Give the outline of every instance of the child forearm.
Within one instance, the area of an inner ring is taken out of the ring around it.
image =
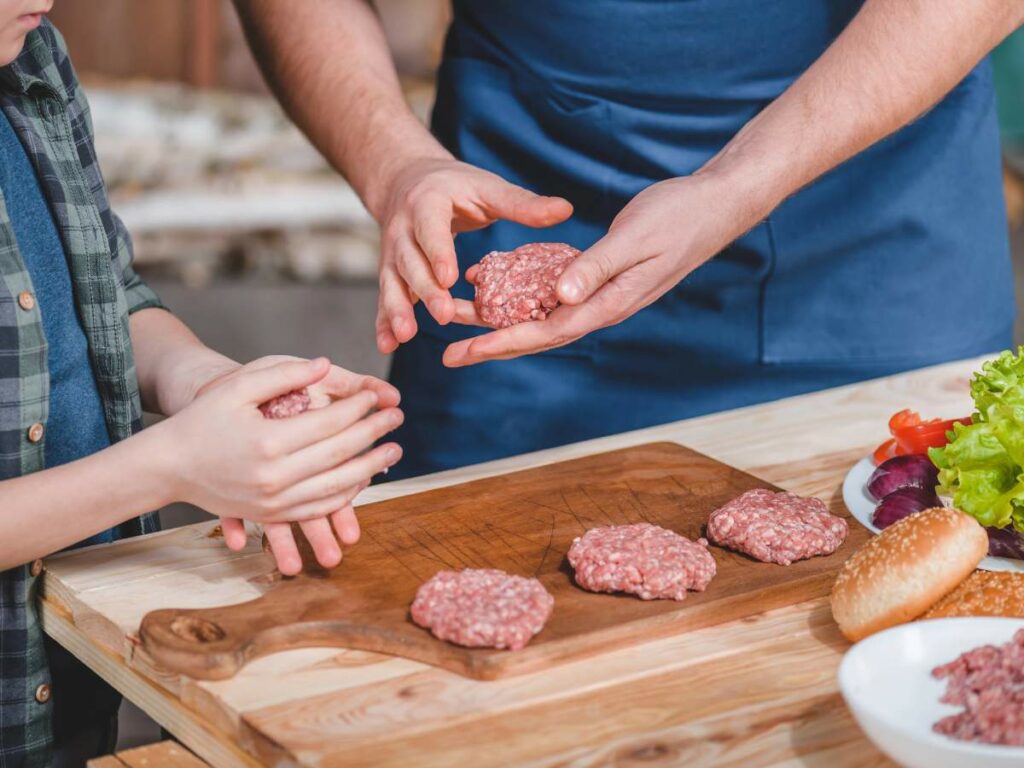
[[[133,314],[130,319],[130,330],[143,406],[146,411],[167,416],[175,414],[192,401],[202,385],[239,367],[238,363],[204,345],[185,324],[171,313],[161,309],[145,309]]]
[[[239,373],[202,394],[171,417],[94,455],[59,467],[0,482],[0,571],[61,549],[140,514],[179,500],[197,505],[216,515],[273,524],[313,520],[346,508],[368,479],[397,462],[402,451],[393,443],[370,447],[402,422],[402,412],[387,403],[397,402],[397,394],[382,382],[325,406],[284,420],[265,419],[258,405],[292,390],[313,387],[338,374],[324,358],[311,361],[287,360]],[[154,391],[162,388],[161,375],[149,370]],[[151,366],[162,364],[150,357],[151,349],[142,354]]]
[[[86,458],[55,468],[0,482],[0,553],[0,571],[23,564],[60,550],[141,514],[158,508],[172,500],[166,451],[159,450],[160,430],[154,427]]]

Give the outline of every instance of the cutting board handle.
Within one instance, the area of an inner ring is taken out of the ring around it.
[[[253,641],[263,631],[269,629],[280,619],[275,617],[264,622],[252,621],[259,613],[248,611],[244,625],[235,619],[239,606],[232,606],[214,611],[169,609],[153,611],[145,616],[140,627],[140,636],[147,651],[156,661],[172,670],[194,670],[197,677],[204,679],[223,679],[232,676],[253,656]]]
[[[224,679],[232,676],[251,659],[294,643],[292,627],[308,622],[309,602],[333,596],[323,580],[312,579],[307,581],[301,594],[295,592],[296,583],[281,584],[269,600],[264,597],[238,604],[208,609],[167,609],[152,611],[143,618],[139,632],[144,648],[160,665],[202,679]]]

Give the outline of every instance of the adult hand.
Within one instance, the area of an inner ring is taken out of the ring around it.
[[[297,573],[302,565],[287,523],[299,521],[320,562],[328,568],[340,562],[341,552],[334,532],[344,543],[354,543],[360,534],[351,503],[373,476],[397,462],[402,452],[394,442],[366,451],[379,438],[402,423],[397,390],[373,377],[359,376],[330,365],[326,360],[305,361],[288,358],[264,358],[205,385],[194,402],[175,416],[156,426],[169,435],[177,462],[174,471],[180,497],[221,516],[226,543],[233,549],[244,547],[246,538],[240,517],[263,523],[282,573]],[[266,420],[257,406],[271,398],[306,386],[315,401],[335,401],[322,407],[284,420]]]
[[[699,265],[709,259],[754,223],[727,203],[729,198],[707,177],[696,175],[659,182],[642,191],[616,216],[605,236],[582,254],[560,276],[557,287],[560,304],[544,321],[527,322],[451,344],[444,353],[444,364],[453,368],[498,359],[508,359],[566,345],[596,330],[619,323],[659,298]],[[456,301],[455,322],[484,326],[470,301]],[[471,282],[475,276],[474,267],[466,273]]]
[[[540,196],[503,180],[499,176],[453,159],[425,158],[411,163],[395,176],[381,211],[374,211],[381,226],[380,294],[376,326],[376,339],[379,350],[386,355],[414,336],[418,328],[412,306],[421,298],[433,318],[443,325],[453,321],[456,309],[449,290],[457,281],[459,273],[454,244],[454,234],[486,227],[500,218],[533,227],[548,227],[566,219],[572,214],[572,206],[562,198]]]

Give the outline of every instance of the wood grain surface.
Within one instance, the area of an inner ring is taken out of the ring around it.
[[[536,670],[658,636],[722,623],[827,594],[839,565],[869,534],[859,525],[836,553],[782,567],[712,546],[718,572],[706,591],[690,593],[685,601],[646,601],[630,596],[587,593],[576,586],[566,555],[573,539],[594,527],[646,522],[668,528],[694,540],[702,536],[710,513],[745,491],[769,486],[763,481],[675,443],[664,442],[626,448],[380,502],[360,509],[364,538],[332,572],[314,567],[296,577],[280,579],[260,598],[233,606],[191,610],[163,609],[146,615],[139,632],[146,652],[170,671],[201,679],[222,679],[234,675],[247,661],[272,652],[310,646],[336,646],[402,656],[483,680]],[[419,586],[439,571],[465,568],[494,568],[538,579],[555,598],[555,608],[545,628],[526,648],[515,652],[460,647],[437,639],[409,619],[409,607]]]
[[[169,740],[125,750],[88,761],[86,768],[209,768],[207,764],[176,742]]]
[[[228,681],[198,681],[163,673],[139,647],[134,633],[145,613],[166,607],[205,608],[255,599],[275,584],[273,561],[254,539],[243,553],[228,552],[213,522],[56,556],[45,561],[43,628],[212,765],[397,766],[706,766],[856,768],[891,765],[861,734],[839,697],[834,673],[848,645],[835,627],[823,597],[727,623],[671,635],[536,672],[483,683],[410,660],[361,651],[311,647],[257,658]],[[839,486],[848,469],[885,436],[887,418],[896,410],[912,406],[926,416],[955,417],[971,410],[967,378],[981,364],[978,358],[868,382],[367,489],[359,500],[363,504],[652,441],[677,441],[785,489],[822,498],[835,513],[844,513]]]

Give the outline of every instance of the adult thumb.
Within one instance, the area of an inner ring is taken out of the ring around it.
[[[556,288],[560,302],[571,305],[579,304],[587,300],[605,284],[628,266],[621,250],[612,242],[610,237],[606,236],[576,258],[564,271],[558,281]]]

